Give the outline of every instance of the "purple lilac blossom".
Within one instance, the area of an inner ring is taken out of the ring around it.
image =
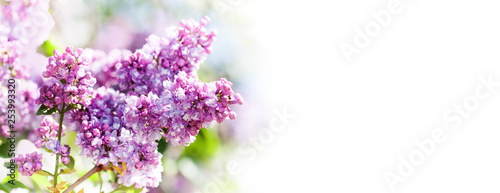
[[[67,47],[65,53],[61,53],[57,50],[54,50],[54,56],[50,57],[49,60],[46,71],[42,72],[42,76],[45,78],[54,78],[60,81],[63,84],[55,83],[50,86],[44,85],[40,90],[40,97],[35,101],[38,105],[42,104],[50,108],[57,106],[63,103],[70,104],[80,104],[87,107],[90,103],[90,98],[88,97],[92,94],[96,79],[82,67],[90,65],[91,61],[88,56],[85,55],[82,49],[73,50],[73,47]]]
[[[31,176],[37,171],[41,170],[41,169],[43,165],[41,160],[42,158],[42,154],[38,154],[37,152],[34,152],[30,154],[26,154],[24,157],[22,154],[14,158],[15,163],[18,165],[18,170],[22,175],[27,176]]]
[[[109,83],[97,83],[109,88],[102,87],[94,91],[88,105],[70,111],[68,119],[77,124],[75,143],[82,148],[82,154],[95,160],[98,165],[126,166],[126,170],[118,176],[118,183],[127,186],[135,185],[136,188],[145,187],[157,187],[161,179],[161,173],[163,169],[161,165],[161,155],[157,149],[157,141],[164,137],[174,145],[188,145],[193,142],[200,129],[221,122],[226,119],[235,119],[237,114],[228,107],[233,104],[243,104],[243,98],[232,90],[232,84],[223,78],[218,81],[207,83],[201,82],[195,73],[201,63],[211,51],[211,45],[215,36],[215,32],[207,33],[204,27],[210,20],[206,17],[198,24],[192,20],[181,22],[181,26],[177,28],[171,28],[165,38],[150,36],[146,45],[134,53],[123,51],[117,51],[106,56],[100,51],[89,51],[89,55],[94,66],[90,66],[91,71],[96,68],[107,69],[96,76],[112,78]],[[56,84],[52,87],[41,88],[41,95],[46,98],[39,103],[47,101],[55,102],[53,94],[59,92],[60,85]],[[57,63],[47,68],[49,72],[44,72],[44,76],[62,79],[70,73],[55,67]],[[121,91],[116,91],[109,87],[115,87]]]
[[[90,71],[97,81],[96,86],[99,87],[103,86],[109,88],[114,85],[118,85],[117,74],[117,68],[120,68],[121,66],[120,62],[131,55],[132,55],[132,52],[128,50],[121,50],[115,49],[106,55],[103,51],[98,50],[86,49],[85,52],[89,53],[90,56],[92,56],[92,65],[88,67]]]
[[[82,148],[82,155],[93,158],[97,164],[106,166],[110,163],[115,166],[120,166],[126,164],[126,169],[122,174],[118,175],[118,183],[128,186],[134,185],[138,188],[145,187],[156,187],[161,180],[161,176],[163,169],[161,162],[162,155],[157,151],[157,145],[156,140],[160,139],[161,135],[156,136],[148,135],[147,131],[134,129],[126,125],[122,119],[124,110],[126,107],[126,95],[113,90],[102,87],[95,91],[91,103],[88,107],[81,109],[74,109],[70,111],[71,120],[81,124],[81,128],[77,132],[75,143]]]
[[[38,86],[37,84],[30,80],[18,79],[18,90],[16,95],[17,103],[17,109],[19,116],[23,118],[17,122],[16,121],[16,125],[19,129],[27,127],[30,128],[36,128],[41,121],[43,117],[36,116],[35,113],[38,109],[38,105],[35,104],[36,99],[39,97],[39,93],[37,92]]]
[[[120,90],[124,92],[132,92],[135,94],[146,94],[151,91],[158,95],[162,92],[161,87],[163,81],[168,80],[173,81],[174,77],[180,72],[193,73],[199,69],[199,65],[206,59],[207,55],[211,53],[212,47],[212,43],[215,39],[216,33],[213,31],[209,33],[204,27],[210,22],[209,18],[205,17],[198,23],[193,20],[181,21],[180,27],[170,27],[167,31],[166,37],[161,37],[154,35],[149,36],[145,45],[127,58],[122,59],[120,63],[117,63],[117,76]]]
[[[0,65],[4,67],[0,69],[0,79],[4,80],[8,77],[23,78],[27,78],[26,69],[26,67],[20,64],[20,60],[21,50],[22,46],[20,42],[15,40],[10,41],[5,37],[0,36]]]
[[[204,83],[199,80],[195,74],[187,74],[181,71],[172,83],[167,80],[163,82],[163,87],[164,91],[159,97],[151,92],[147,95],[135,96],[131,96],[127,98],[127,104],[124,110],[124,120],[127,126],[131,127],[135,131],[145,131],[144,133],[156,139],[158,135],[162,135],[174,145],[188,145],[194,141],[197,134],[202,127],[208,127],[217,122],[219,123],[226,119],[235,119],[237,114],[228,107],[232,104],[242,104],[243,102],[241,95],[235,94],[231,87],[231,83],[223,78],[218,81],[209,83]]]
[[[229,107],[230,104],[242,104],[243,100],[239,94],[235,94],[231,88],[232,84],[223,78],[219,81],[208,83],[203,83],[193,74],[186,74],[182,72],[175,78],[174,82],[164,81],[163,86],[165,90],[160,97],[160,100],[169,101],[166,110],[159,119],[164,121],[164,126],[169,131],[163,135],[174,145],[188,145],[193,142],[199,130],[203,127],[209,127],[216,122],[220,123],[225,119],[236,119],[236,114]]]
[[[35,83],[29,80],[23,79],[16,79],[15,87],[16,87],[15,101],[14,105],[16,109],[16,115],[15,113],[16,121],[15,127],[14,129],[18,132],[23,132],[29,128],[29,129],[37,127],[41,118],[34,115],[37,110],[39,106],[35,104],[35,99],[38,98],[38,94],[36,90],[39,87]],[[7,124],[8,116],[7,118],[8,108],[8,99],[12,99],[12,97],[8,97],[8,90],[7,84],[2,84],[0,87],[0,100],[2,101],[2,105],[0,105],[0,124],[3,126],[0,128],[2,136],[7,137],[10,129]],[[1,81],[7,83],[8,78]],[[17,117],[22,117],[22,119],[17,119]],[[0,69],[4,69],[1,66]]]
[[[40,64],[46,57],[39,57],[36,61],[30,60],[30,56],[36,55],[36,49],[40,45],[47,39],[48,35],[54,24],[54,22],[48,11],[49,5],[49,0],[12,0],[0,4],[0,81],[2,81],[2,85],[0,85],[0,101],[5,101],[0,107],[0,114],[1,134],[5,137],[9,129],[6,122],[7,104],[7,86],[8,79],[13,78],[16,82],[16,110],[17,108],[15,130],[19,132],[23,132],[27,129],[35,128],[39,122],[40,117],[33,117],[38,107],[33,101],[39,96],[36,90],[38,85],[29,79],[29,71],[26,69],[31,69],[31,64]],[[22,117],[22,119],[17,119],[17,117]]]
[[[57,153],[59,149],[58,134],[59,124],[50,116],[46,116],[41,123],[39,128],[35,129],[35,133],[37,137],[36,139],[37,139],[34,143],[37,148],[41,148],[45,144],[46,147],[56,153]],[[65,134],[66,127],[63,125],[61,133],[61,136],[64,136]]]
[[[71,148],[67,144],[65,145],[61,147],[60,146],[60,150],[59,152],[61,156],[61,160],[63,164],[68,164],[70,162],[70,158],[69,157]]]
[[[50,32],[54,25],[54,21],[49,12],[48,13],[49,4],[49,0],[12,0],[7,2],[4,4],[0,5],[0,36],[4,36],[9,38],[9,40],[19,40],[28,47],[35,48],[43,43],[47,39]]]
[[[45,142],[45,147],[49,150],[53,152],[54,154],[58,154],[60,150],[61,146],[59,141],[56,137],[56,139],[52,138]]]
[[[174,145],[188,145],[193,142],[199,130],[203,127],[209,127],[216,122],[220,123],[225,119],[235,119],[237,114],[228,107],[232,104],[243,104],[242,96],[234,93],[230,82],[223,78],[216,82],[208,83],[202,83],[197,77],[195,72],[201,63],[211,51],[211,44],[216,36],[214,32],[208,33],[204,27],[209,21],[208,17],[204,17],[198,24],[194,20],[182,21],[179,27],[171,27],[167,32],[167,37],[150,36],[143,48],[128,56],[122,54],[119,62],[114,62],[120,90],[128,94],[126,107],[124,109],[124,120],[127,126],[133,128],[134,131],[143,130],[145,135],[156,137],[162,135]]]

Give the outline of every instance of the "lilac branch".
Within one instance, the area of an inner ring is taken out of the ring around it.
[[[103,170],[103,167],[99,165],[100,166],[96,165],[84,175],[75,182],[64,191],[63,193],[69,193],[71,191],[77,186],[90,177],[95,173],[99,172]]]

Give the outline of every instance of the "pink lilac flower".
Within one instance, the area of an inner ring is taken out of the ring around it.
[[[0,79],[4,80],[9,77],[22,78],[27,78],[28,76],[27,72],[26,67],[20,63],[21,49],[22,47],[21,42],[14,40],[8,40],[8,38],[4,36],[0,36],[0,66],[3,66],[0,69]]]
[[[37,92],[38,86],[37,84],[30,80],[19,79],[17,80],[18,84],[18,90],[16,96],[17,102],[17,110],[22,118],[19,122],[15,122],[19,129],[24,128],[36,128],[41,121],[43,117],[37,116],[35,114],[39,106],[35,104],[36,99],[39,97],[39,93]]]
[[[8,132],[9,128],[7,124],[8,102],[9,99],[15,99],[14,105],[18,114],[14,116],[23,118],[16,122],[14,129],[19,132],[23,132],[27,127],[34,126],[31,124],[39,119],[32,117],[38,108],[35,103],[35,99],[38,98],[38,93],[35,92],[38,87],[33,81],[27,79],[28,77],[25,66],[19,62],[20,52],[16,41],[6,41],[5,37],[0,37],[0,99],[1,103],[0,108],[0,114],[1,136],[8,136]],[[15,98],[7,95],[12,94],[9,90],[9,79],[13,79],[15,82],[16,94]]]
[[[54,56],[49,58],[49,63],[46,70],[41,74],[45,78],[54,78],[60,81],[63,84],[55,83],[50,86],[43,86],[40,90],[40,98],[36,100],[36,104],[42,104],[50,108],[57,106],[63,103],[70,104],[80,104],[87,107],[90,103],[90,99],[89,97],[92,93],[96,80],[90,73],[85,71],[84,66],[88,66],[92,60],[85,56],[82,49],[73,50],[73,47],[67,47],[65,53],[61,53],[57,50],[54,50]]]
[[[242,104],[243,100],[240,95],[233,92],[231,83],[224,79],[211,83],[202,83],[194,73],[199,67],[199,63],[203,61],[211,51],[211,44],[216,36],[214,32],[208,33],[204,27],[210,20],[206,17],[198,24],[194,20],[182,21],[180,27],[173,27],[168,30],[167,37],[150,36],[147,40],[147,44],[128,57],[124,57],[116,63],[117,75],[120,90],[130,95],[127,99],[127,104],[124,110],[124,120],[127,126],[137,130],[146,131],[145,134],[152,136],[163,134],[173,145],[188,145],[194,141],[197,134],[201,128],[210,126],[216,122],[220,123],[225,119],[235,119],[237,114],[228,107],[232,104]]]
[[[124,109],[124,114],[123,119],[127,126],[131,128],[135,132],[145,135],[144,137],[153,140],[161,138],[162,134],[162,123],[159,118],[164,111],[163,108],[165,107],[158,97],[150,92],[148,96],[142,95],[140,97],[134,96],[130,96],[126,99],[127,104]]]
[[[211,21],[208,17],[205,17],[198,23],[193,20],[184,20],[180,22],[180,26],[167,29],[167,39],[169,42],[167,45],[165,40],[159,42],[160,49],[158,57],[159,59],[159,65],[172,69],[173,74],[177,74],[180,70],[189,73],[198,69],[200,63],[204,61],[208,54],[210,54],[212,50],[212,43],[215,39],[216,33],[213,31],[209,33],[204,27]],[[149,47],[154,48],[155,44],[154,39],[146,44],[145,49]]]
[[[157,145],[156,140],[160,140],[161,134],[155,138],[147,133],[148,131],[135,129],[127,126],[122,119],[124,110],[126,107],[126,95],[113,90],[102,87],[95,91],[91,103],[88,107],[81,109],[74,109],[69,112],[72,120],[81,124],[81,128],[77,132],[75,143],[82,148],[82,155],[93,158],[97,164],[106,166],[111,163],[115,166],[126,163],[127,168],[122,175],[119,175],[118,183],[128,186],[134,185],[139,188],[142,187],[157,187],[161,179],[161,171],[162,173],[161,159],[162,155],[157,150]]]
[[[58,106],[63,103],[63,98],[62,100],[63,94],[63,87],[58,83],[54,83],[53,85],[49,86],[45,85],[41,88],[39,89],[40,97],[36,99],[35,103],[38,105],[43,105],[49,107],[47,108],[51,108],[55,106]]]
[[[132,92],[136,94],[146,94],[152,90],[155,94],[159,94],[163,91],[156,88],[160,88],[163,81],[168,80],[172,81],[179,72],[192,73],[198,70],[199,66],[211,52],[212,48],[212,43],[215,39],[216,34],[214,31],[209,32],[203,27],[211,21],[207,16],[198,23],[193,20],[181,21],[180,26],[168,28],[166,37],[161,37],[153,35],[147,38],[147,42],[142,49],[138,50],[127,58],[123,58],[117,65],[117,76],[120,90],[126,92]]]
[[[58,152],[59,142],[57,141],[59,125],[51,116],[46,116],[41,123],[39,128],[35,129],[35,133],[37,137],[37,141],[33,142],[37,148],[39,148],[43,147],[44,143],[47,148],[52,150],[54,153]],[[66,128],[63,124],[61,136],[64,136]]]
[[[18,78],[27,78],[29,74],[27,74],[27,64],[21,64],[20,58],[27,55],[27,53],[36,52],[36,48],[42,44],[48,37],[50,31],[54,25],[54,21],[49,12],[48,13],[49,4],[49,0],[12,0],[0,4],[0,64],[4,66],[8,65],[4,68],[0,69],[0,79],[7,70],[11,72],[12,76]]]
[[[54,21],[49,12],[48,13],[49,4],[49,0],[11,0],[1,4],[0,7],[0,36],[5,36],[10,39],[22,41],[27,47],[35,48],[42,44],[48,37],[50,31],[54,25]]]
[[[194,141],[197,134],[202,127],[208,127],[217,122],[219,123],[226,119],[236,119],[236,113],[230,109],[230,105],[243,103],[242,96],[233,92],[231,83],[223,78],[218,81],[210,83],[203,83],[193,74],[187,74],[181,71],[172,83],[167,80],[163,82],[163,93],[159,96],[151,92],[147,95],[135,96],[131,96],[127,98],[127,104],[124,110],[124,119],[126,126],[131,127],[135,132],[142,131],[145,137],[158,138],[158,135],[162,135],[174,145],[188,145]]]
[[[33,117],[38,107],[35,103],[35,99],[38,98],[38,93],[36,92],[38,85],[27,78],[30,78],[28,69],[31,69],[31,65],[40,64],[33,61],[31,56],[36,53],[36,49],[40,45],[47,39],[48,35],[54,24],[54,22],[48,10],[49,4],[48,0],[13,0],[0,3],[0,81],[3,83],[0,86],[0,101],[4,101],[0,106],[0,122],[2,135],[5,136],[9,129],[7,126],[7,86],[8,79],[13,78],[16,82],[16,94],[15,105],[17,113],[16,118],[15,130],[19,132],[23,132],[27,130],[33,133],[32,128],[36,127],[39,122],[40,117]],[[17,117],[22,117],[22,119],[17,119]]]
[[[92,65],[88,67],[90,71],[97,81],[96,86],[99,87],[103,86],[109,88],[114,85],[118,85],[117,74],[117,69],[121,67],[121,64],[119,64],[125,57],[129,57],[133,53],[128,50],[121,50],[115,49],[106,55],[103,51],[97,50],[86,49],[85,52],[92,56]]]
[[[35,100],[38,96],[36,90],[38,86],[33,82],[29,80],[21,79],[16,79],[16,92],[15,101],[14,105],[16,109],[16,117],[22,117],[22,119],[16,119],[16,124],[14,124],[15,128],[14,128],[18,133],[26,131],[32,131],[31,127],[32,128],[37,127],[42,118],[34,115],[39,106],[35,104]],[[0,85],[0,100],[2,103],[0,106],[0,125],[3,125],[0,128],[3,137],[7,137],[9,133],[8,132],[10,129],[7,122],[8,118],[7,114],[8,112],[8,99],[13,99],[10,97],[8,97],[8,89],[6,84],[4,85]],[[7,83],[7,79],[2,82]]]
[[[95,159],[98,164],[106,165],[109,161],[109,155],[107,149],[111,149],[118,146],[118,137],[123,129],[124,125],[121,120],[123,110],[125,102],[125,95],[113,90],[102,87],[95,91],[95,92],[90,105],[86,108],[82,109],[75,109],[69,112],[69,114],[74,122],[79,123],[81,128],[78,130],[75,141],[75,144],[82,148],[82,154]]]
[[[51,139],[47,139],[49,140],[45,142],[45,147],[49,150],[53,152],[54,154],[58,154],[60,150],[61,146],[59,140],[57,138],[53,138]]]
[[[118,183],[127,186],[133,185],[137,188],[146,187],[157,187],[161,179],[162,166],[161,161],[162,155],[158,152],[157,141],[164,137],[174,145],[188,145],[193,142],[200,129],[222,121],[226,119],[236,119],[236,113],[230,109],[230,105],[243,103],[243,98],[232,90],[232,84],[223,78],[216,82],[204,83],[199,80],[195,72],[201,63],[211,51],[211,44],[215,37],[215,33],[208,33],[204,27],[210,21],[205,17],[199,24],[192,20],[181,22],[181,27],[171,29],[165,38],[150,36],[146,45],[132,54],[122,51],[106,56],[101,52],[97,51],[92,52],[90,61],[106,70],[100,76],[111,78],[110,84],[102,83],[98,84],[118,88],[120,91],[102,87],[94,91],[87,106],[69,111],[70,121],[77,124],[75,144],[82,148],[82,154],[91,158],[99,165],[127,166],[123,174],[118,175]],[[72,71],[62,64],[79,62],[55,52],[56,57],[62,57],[66,62],[50,64],[43,76],[56,78],[64,81]],[[40,104],[59,105],[54,96],[60,95],[61,85],[55,84],[51,87],[43,87],[40,92],[44,98],[39,101]]]
[[[65,145],[61,147],[59,152],[61,156],[61,160],[63,164],[68,164],[70,162],[70,158],[69,158],[71,147],[70,149],[69,145]]]
[[[203,127],[208,127],[217,122],[219,123],[226,119],[236,119],[236,113],[230,109],[229,105],[234,104],[242,104],[243,102],[241,95],[235,93],[231,88],[232,84],[223,78],[217,82],[203,83],[193,74],[187,75],[182,72],[175,78],[174,82],[165,81],[163,86],[165,90],[160,97],[160,100],[168,101],[166,110],[159,119],[164,121],[163,125],[168,131],[165,135],[166,139],[176,145],[187,145],[193,142],[199,130]]]
[[[41,160],[42,158],[42,154],[38,154],[37,152],[34,152],[30,154],[26,154],[24,157],[22,154],[14,158],[15,163],[18,165],[18,170],[22,175],[27,176],[31,176],[37,171],[41,170],[41,169],[43,165]]]

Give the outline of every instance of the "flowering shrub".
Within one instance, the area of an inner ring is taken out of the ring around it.
[[[63,52],[55,49],[52,56],[45,60],[46,66],[45,71],[32,76],[43,76],[43,80],[31,78],[28,72],[30,65],[23,61],[24,57],[35,53],[36,49],[41,43],[39,39],[47,38],[45,32],[31,37],[22,31],[31,26],[24,23],[41,11],[47,13],[47,2],[42,0],[11,1],[1,6],[0,23],[0,78],[4,84],[7,79],[14,78],[27,83],[34,90],[22,90],[18,100],[21,106],[20,115],[33,116],[30,120],[15,125],[19,131],[26,131],[36,147],[54,154],[56,158],[54,173],[42,169],[42,154],[34,153],[23,155],[18,155],[15,160],[21,174],[28,176],[36,174],[51,176],[53,185],[47,189],[53,192],[70,192],[79,184],[96,172],[105,171],[117,172],[117,186],[141,188],[157,187],[162,179],[162,155],[158,150],[158,141],[163,140],[175,146],[187,146],[195,141],[199,130],[229,119],[236,119],[236,113],[230,109],[231,105],[244,103],[242,97],[233,91],[231,82],[223,78],[214,82],[201,82],[196,73],[200,65],[212,51],[212,44],[216,36],[214,31],[209,32],[205,27],[211,20],[207,17],[198,22],[193,20],[181,21],[179,26],[168,28],[164,36],[150,35],[147,39],[147,43],[133,52],[126,50],[115,50],[107,54],[98,50],[67,47]],[[92,159],[96,166],[66,189],[65,182],[58,183],[58,177],[74,169],[75,161],[70,155],[71,147],[67,144],[61,144],[62,138],[69,132],[76,132],[75,144],[81,149],[81,155]],[[3,136],[7,136],[10,128],[5,127],[7,110],[2,106],[0,110]],[[45,28],[35,29],[42,32],[49,31],[52,25],[46,25]],[[40,126],[34,127],[29,122],[37,121]],[[6,95],[1,94],[0,99],[7,99]],[[0,87],[4,92],[6,84]],[[59,119],[52,118],[55,113]]]

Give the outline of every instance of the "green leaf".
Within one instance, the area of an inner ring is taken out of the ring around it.
[[[53,56],[53,50],[57,49],[57,48],[50,40],[46,40],[40,47],[39,45],[38,51],[39,49],[39,53],[41,53],[48,57]]]
[[[46,147],[44,147],[44,150],[49,153],[53,153],[54,152]]]
[[[61,169],[60,174],[70,174],[76,172],[76,170],[75,169],[71,170],[67,168],[63,168],[65,169]]]
[[[61,79],[60,82],[64,85],[68,84],[67,83],[65,79]]]
[[[40,170],[34,173],[42,176],[53,176],[51,173],[44,170]]]
[[[6,184],[2,183],[1,185],[0,183],[0,190],[4,191],[5,192],[10,192],[14,187],[15,189],[15,185],[10,184]]]
[[[81,109],[84,107],[80,104],[70,104],[72,105],[68,105],[64,111],[64,113],[69,111],[73,109]]]
[[[162,153],[162,155],[165,151],[168,145],[167,141],[166,143],[166,139],[165,137],[161,137],[163,138],[159,140],[161,141],[158,141],[158,152]]]
[[[201,128],[197,136],[195,141],[188,146],[186,146],[181,156],[189,157],[196,162],[201,163],[206,162],[212,158],[215,154],[220,145],[220,141],[216,129],[209,129]]]
[[[70,160],[70,161],[67,165],[65,164],[68,168],[69,170],[73,170],[74,168],[75,161],[73,157],[71,156],[69,156]]]
[[[50,108],[44,105],[41,105],[36,114],[37,115],[51,115],[57,112],[58,110],[57,106],[55,106],[52,108]]]

